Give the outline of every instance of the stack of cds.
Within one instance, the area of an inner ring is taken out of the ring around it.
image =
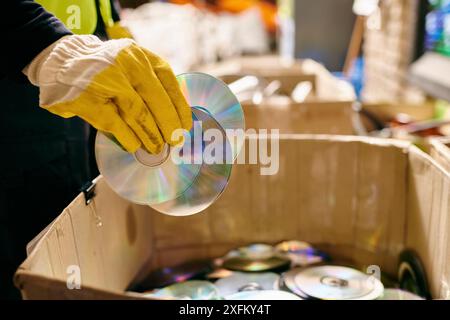
[[[163,288],[154,288],[150,291],[142,290],[147,297],[168,299],[215,300],[219,299],[232,300],[409,300],[424,299],[408,291],[397,289],[385,289],[381,280],[374,275],[365,273],[351,267],[335,265],[325,265],[324,262],[330,260],[328,256],[307,243],[298,241],[286,241],[274,246],[266,244],[253,244],[232,250],[222,258],[214,259],[215,263],[210,264],[205,261],[194,261],[167,269],[165,268],[153,273],[151,278],[154,284],[155,277],[159,275],[163,281],[156,281],[157,285],[170,280],[175,283]],[[301,263],[302,267],[294,267]],[[398,287],[398,282],[392,285]]]
[[[341,266],[319,266],[302,269],[294,269],[288,272],[283,275],[283,284],[290,290],[305,299],[338,300],[375,300],[383,294],[384,287],[380,280],[370,275],[365,274],[355,269]]]
[[[134,203],[150,206],[161,213],[177,216],[191,215],[203,211],[217,199],[227,186],[230,177],[232,165],[243,145],[244,119],[242,108],[234,95],[224,83],[209,75],[197,73],[182,74],[177,77],[181,88],[188,102],[192,107],[194,125],[191,131],[184,134],[184,145],[175,147],[165,146],[164,150],[158,155],[152,155],[141,149],[134,154],[127,153],[112,136],[104,133],[98,133],[95,146],[97,163],[99,170],[111,188],[121,196]],[[203,160],[206,148],[220,150],[223,158],[213,162]],[[204,135],[209,130],[220,133],[222,139],[205,142]],[[227,132],[232,132],[243,137],[229,136]]]

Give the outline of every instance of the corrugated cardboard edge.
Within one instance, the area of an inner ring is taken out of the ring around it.
[[[84,242],[86,253],[98,255],[100,260],[96,259],[98,266],[93,266],[85,260],[79,258],[77,245],[79,241],[73,241],[80,229],[67,229],[71,224],[73,228],[71,209],[76,211],[75,216],[77,220],[90,221],[94,224],[95,198],[89,205],[85,204],[84,194],[79,194],[48,227],[39,234],[28,246],[30,250],[28,257],[19,267],[14,277],[14,285],[20,289],[25,299],[42,298],[55,299],[84,299],[88,296],[93,298],[97,294],[105,299],[115,298],[119,293],[113,289],[118,284],[125,289],[129,285],[140,281],[142,276],[147,274],[151,266],[153,252],[151,234],[142,230],[143,226],[152,219],[150,214],[139,212],[148,207],[133,205],[120,198],[121,206],[125,205],[131,212],[122,212],[118,215],[109,210],[107,224],[113,225],[121,222],[127,214],[132,216],[137,214],[140,216],[134,222],[136,230],[128,230],[126,225],[120,232],[126,229],[125,236],[132,236],[137,233],[141,234],[140,238],[145,237],[145,242],[138,238],[134,240],[137,245],[122,243],[120,247],[122,253],[129,248],[132,252],[122,255],[114,255],[113,261],[104,257],[109,251],[100,250],[95,253],[96,248],[101,245],[101,241]],[[81,269],[88,268],[89,272],[83,272],[82,290],[70,290],[65,282],[68,275],[65,268],[71,265],[78,265]],[[127,272],[126,279],[123,279],[124,275],[118,279],[109,270],[108,265],[113,264],[131,263],[135,265]],[[105,188],[106,183],[100,175],[94,182],[106,193],[112,192],[109,188]],[[99,241],[105,236],[104,232],[115,232],[109,227],[106,231],[101,227],[100,232],[94,232]],[[88,285],[92,282],[93,276],[95,281],[99,281],[99,286]],[[121,292],[122,297],[133,296],[135,294]],[[58,294],[53,293],[53,283]],[[134,257],[127,262],[127,255]],[[111,293],[102,296],[103,291]],[[145,250],[142,249],[143,243],[145,244]],[[101,279],[95,278],[100,275]],[[87,238],[88,241],[93,239]]]
[[[411,146],[409,150],[409,166],[408,171],[406,211],[407,213],[405,246],[417,252],[423,264],[428,277],[432,297],[450,299],[450,238],[449,234],[450,226],[450,173],[436,160],[415,146]]]
[[[429,140],[430,146],[431,148],[430,153],[433,159],[435,159],[441,166],[445,168],[446,171],[450,172],[450,137],[443,137],[441,138],[432,138]]]
[[[15,281],[15,285],[20,289],[23,294],[23,298],[29,300],[39,299],[40,300],[97,300],[137,300],[149,300],[141,295],[129,292],[106,290],[83,285],[81,289],[68,289],[66,282],[36,274],[20,269],[16,272]]]

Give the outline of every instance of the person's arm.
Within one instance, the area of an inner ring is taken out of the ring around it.
[[[0,54],[0,76],[20,74],[23,68],[27,65],[41,52],[51,44],[64,36],[72,34],[58,19],[48,12],[39,4],[31,0],[7,0],[2,3],[4,13],[0,22],[1,30],[5,36]]]
[[[60,21],[47,12],[39,5],[29,0],[7,0],[5,6],[7,14],[2,21],[6,37],[5,46],[0,50],[2,58],[0,68],[8,73],[23,72],[31,83],[39,87],[39,106],[55,114],[66,118],[78,116],[99,130],[113,134],[125,149],[130,152],[135,152],[141,147],[152,153],[159,153],[163,148],[165,143],[173,145],[180,143],[172,135],[174,131],[182,128],[190,131],[192,124],[192,116],[190,108],[169,65],[160,57],[140,46],[132,39],[101,41],[98,37],[91,35],[72,35]]]

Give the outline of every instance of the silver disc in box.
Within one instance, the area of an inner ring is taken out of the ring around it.
[[[244,129],[244,121],[242,109],[238,101],[224,83],[214,77],[204,74],[195,73],[182,75],[177,77],[184,95],[192,107],[194,126],[190,132],[185,134],[185,145],[191,143],[190,148],[173,148],[166,145],[162,153],[158,155],[152,155],[142,150],[132,154],[126,152],[112,136],[104,133],[98,133],[95,147],[97,164],[101,173],[110,187],[121,196],[134,203],[150,206],[158,211],[169,215],[180,216],[191,215],[202,211],[212,204],[224,190],[228,183],[231,172],[232,162],[237,156],[242,146],[241,139],[228,139],[226,129]],[[221,141],[200,142],[200,146],[194,142],[200,131],[202,138],[207,129],[214,129],[223,136],[221,145],[224,161],[210,164],[204,162],[203,158],[206,148]],[[172,159],[179,159],[180,149],[183,154],[183,159],[192,159],[187,162],[177,162]],[[193,159],[200,159],[199,163]]]
[[[263,273],[250,273],[234,272],[231,276],[217,280],[215,284],[219,291],[221,296],[225,297],[238,292],[249,291],[274,290],[279,290],[279,284],[280,276],[274,273],[269,272]]]
[[[332,300],[373,300],[379,297],[383,292],[383,284],[377,279],[352,268],[337,266],[320,266],[303,269],[295,269],[286,273],[284,277],[284,283],[293,292],[302,296],[307,296],[315,299]]]

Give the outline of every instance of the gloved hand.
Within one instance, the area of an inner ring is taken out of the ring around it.
[[[127,151],[134,152],[142,146],[151,153],[160,153],[165,142],[174,146],[181,141],[173,141],[171,136],[173,131],[180,128],[189,130],[192,125],[191,111],[180,89],[177,81],[169,65],[158,56],[139,46],[131,39],[112,40],[104,42],[94,36],[72,35],[61,39],[40,53],[24,71],[32,83],[40,87],[40,106],[64,118],[79,116],[99,130],[111,133]]]
[[[115,22],[112,26],[108,27],[106,27],[106,31],[109,38],[112,39],[117,39],[128,38],[133,39],[133,36],[129,29],[121,24],[120,22]]]

